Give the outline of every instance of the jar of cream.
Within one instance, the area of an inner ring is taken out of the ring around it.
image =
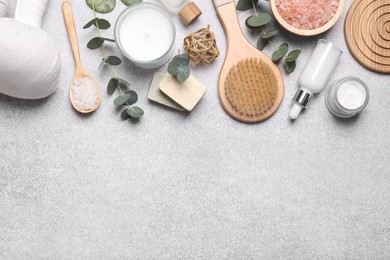
[[[150,2],[144,2],[131,5],[120,14],[116,22],[115,29],[115,39],[119,48],[128,59],[137,66],[142,68],[149,69],[156,68],[168,62],[174,53],[174,49],[176,34],[175,24],[170,15],[161,5]]]
[[[361,80],[355,77],[347,77],[338,81],[330,88],[328,90],[325,97],[325,102],[329,111],[336,117],[345,118],[349,118],[354,116],[361,112],[367,105],[369,100],[369,92],[368,88],[365,83]]]

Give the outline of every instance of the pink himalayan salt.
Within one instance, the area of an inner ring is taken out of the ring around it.
[[[310,30],[316,29],[321,27],[331,20],[334,16],[338,8],[339,4],[339,0],[275,0],[276,6],[281,17],[289,24],[297,29]]]
[[[73,89],[72,87],[71,92],[73,99],[73,103],[77,108],[81,110],[88,111],[96,107],[96,106],[99,101],[99,93],[94,82],[89,79],[90,78],[84,77],[80,77],[82,78],[78,78],[73,81]]]

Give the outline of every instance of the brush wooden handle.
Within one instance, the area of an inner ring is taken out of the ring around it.
[[[64,1],[62,5],[62,10],[70,42],[72,49],[77,68],[82,68],[80,58],[80,54],[77,35],[76,30],[72,8],[71,3],[68,1]]]
[[[235,2],[231,0],[213,0],[215,5],[217,14],[224,28],[227,40],[227,46],[226,57],[220,72],[218,87],[218,94],[220,102],[227,113],[234,118],[240,121],[250,123],[256,123],[265,120],[274,114],[281,102],[284,94],[284,86],[282,74],[277,66],[273,63],[271,59],[253,46],[245,37],[241,29],[238,18]],[[237,91],[245,91],[245,99],[248,98],[244,103],[247,107],[243,109],[237,109],[243,105],[239,103],[244,99],[237,100],[243,95],[236,95]],[[255,98],[249,94],[255,90],[260,99]],[[240,71],[244,71],[244,76],[241,77]],[[248,68],[251,69],[248,75]],[[229,100],[227,90],[229,93]]]
[[[234,2],[234,0],[213,0],[215,8],[217,8],[228,3]]]
[[[233,0],[231,2],[218,7],[217,9],[217,14],[222,25],[223,25],[227,40],[228,52],[233,52],[232,55],[233,56],[241,50],[236,46],[244,45],[248,45],[248,42],[242,32],[239,22],[237,14],[236,6]]]

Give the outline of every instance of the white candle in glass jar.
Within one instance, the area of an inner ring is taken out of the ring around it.
[[[173,20],[167,12],[157,4],[145,2],[128,7],[118,18],[115,28],[115,33],[116,43],[125,56],[129,59],[136,65],[142,68],[150,69],[158,67],[169,61],[174,51],[174,47],[176,32]]]

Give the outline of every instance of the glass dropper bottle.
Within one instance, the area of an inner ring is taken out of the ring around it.
[[[317,43],[315,48],[312,53],[299,78],[298,81],[300,87],[293,99],[294,104],[289,113],[289,117],[294,120],[298,117],[303,108],[307,108],[314,94],[319,93],[323,91],[340,59],[342,52],[336,45],[329,41],[322,39],[320,39]]]

